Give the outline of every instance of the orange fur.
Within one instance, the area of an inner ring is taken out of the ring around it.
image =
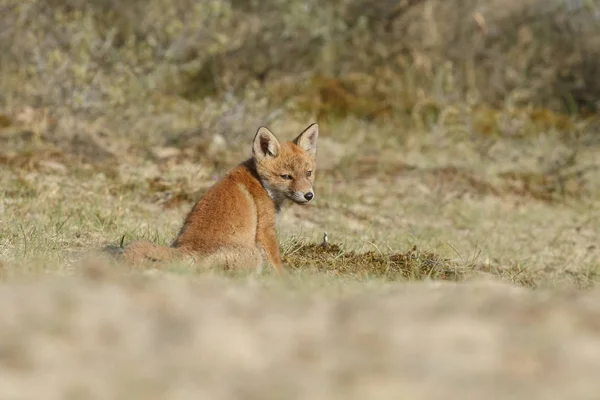
[[[147,241],[138,241],[127,246],[124,251],[125,259],[132,263],[148,261],[168,261],[189,255],[203,262],[223,265],[227,268],[258,268],[265,260],[281,274],[283,269],[276,232],[276,215],[285,200],[291,200],[298,204],[304,205],[314,198],[313,190],[318,124],[311,124],[294,141],[281,143],[266,127],[259,127],[253,142],[252,157],[231,170],[225,177],[214,185],[195,205],[187,216],[177,237],[170,247],[160,246]]]

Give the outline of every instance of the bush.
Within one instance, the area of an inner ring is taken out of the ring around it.
[[[428,99],[444,104],[474,97],[496,106],[509,101],[520,104],[534,104],[564,111],[594,111],[600,94],[600,80],[596,77],[600,61],[600,25],[596,16],[600,7],[596,1],[538,0],[459,0],[451,2],[439,0],[370,1],[360,0],[321,2],[314,0],[299,2],[284,0],[247,1],[237,0],[158,0],[121,2],[116,0],[34,0],[27,3],[5,0],[0,19],[3,28],[0,52],[0,78],[4,89],[0,97],[0,105],[31,104],[42,106],[66,106],[75,111],[91,112],[149,101],[149,96],[175,96],[196,103],[208,97],[253,90],[275,100],[324,91],[309,78],[336,80],[364,102],[377,104],[376,110],[394,110],[408,113]],[[371,116],[375,111],[369,109],[360,116]]]

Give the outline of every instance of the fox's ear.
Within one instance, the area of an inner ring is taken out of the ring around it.
[[[257,132],[254,139],[253,148],[253,155],[255,159],[260,160],[267,158],[276,158],[279,154],[280,148],[280,144],[278,140],[275,136],[270,130],[265,127],[260,127]]]
[[[306,128],[293,142],[306,152],[314,158],[316,154],[318,134],[319,132],[317,123],[313,123]]]

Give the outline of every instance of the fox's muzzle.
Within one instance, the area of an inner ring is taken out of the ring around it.
[[[294,192],[290,197],[295,203],[300,204],[305,204],[312,200],[315,197],[313,189],[307,192]]]

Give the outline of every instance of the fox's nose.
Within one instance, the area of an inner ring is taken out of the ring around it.
[[[314,196],[313,192],[307,192],[304,196],[304,198],[308,201],[310,201]]]

